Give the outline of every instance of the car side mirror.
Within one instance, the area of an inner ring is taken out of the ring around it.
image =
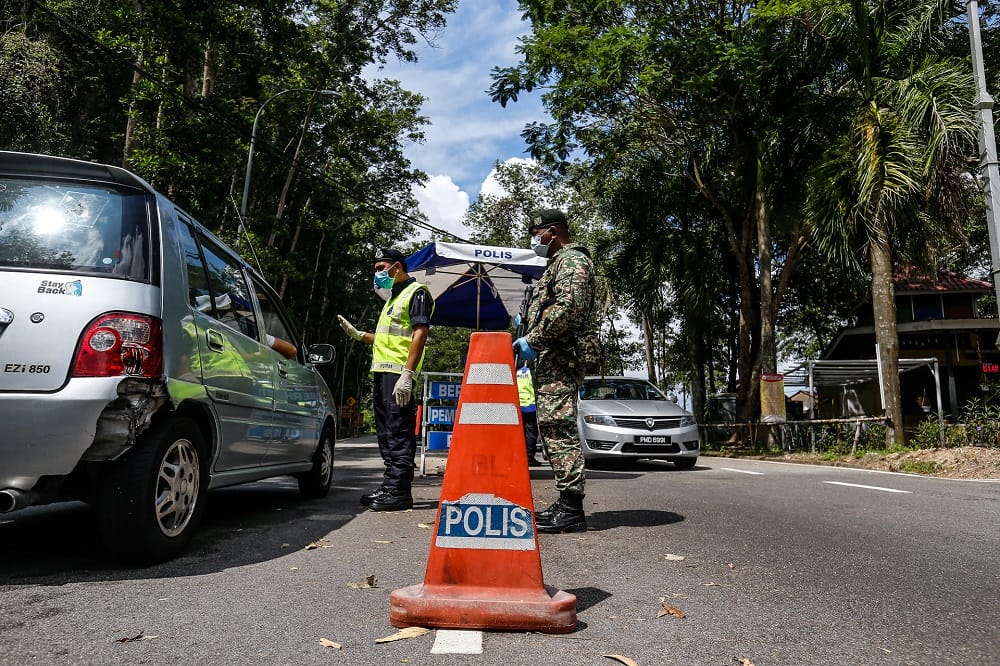
[[[674,403],[678,403],[678,399],[677,395],[672,392],[668,394],[668,400],[669,400]]]
[[[308,347],[308,361],[315,365],[324,365],[332,363],[336,356],[336,351],[332,344],[313,344]]]

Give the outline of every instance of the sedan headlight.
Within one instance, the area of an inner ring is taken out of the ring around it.
[[[613,427],[618,426],[611,416],[603,415],[585,415],[583,419],[585,423],[596,425],[609,426]]]
[[[690,416],[685,416],[680,419],[679,427],[683,428],[692,426],[696,425],[696,421],[694,417],[689,415]]]

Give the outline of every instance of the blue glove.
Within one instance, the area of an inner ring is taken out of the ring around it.
[[[515,328],[519,326],[520,326],[522,319],[520,314],[516,314],[513,321]]]
[[[519,359],[530,361],[538,358],[538,352],[531,347],[524,337],[521,337],[514,341],[513,346],[515,353]]]

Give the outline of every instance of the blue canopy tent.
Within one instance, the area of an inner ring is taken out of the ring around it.
[[[408,272],[420,282],[428,286],[435,301],[435,311],[431,321],[434,325],[466,327],[477,330],[504,330],[510,327],[512,319],[518,312],[528,287],[541,276],[547,262],[529,249],[509,248],[484,245],[435,242],[407,257]]]

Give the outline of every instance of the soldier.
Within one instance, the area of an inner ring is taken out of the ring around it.
[[[595,319],[595,275],[589,249],[571,241],[565,213],[554,209],[543,209],[530,213],[528,228],[536,254],[548,258],[549,262],[537,285],[526,317],[526,333],[514,342],[515,351],[522,360],[537,360],[534,372],[537,387],[536,398],[539,430],[545,452],[554,471],[559,499],[545,510],[535,513],[538,532],[552,533],[586,531],[586,520],[583,508],[585,484],[584,459],[576,425],[578,396],[588,364],[596,362],[597,341]]]

